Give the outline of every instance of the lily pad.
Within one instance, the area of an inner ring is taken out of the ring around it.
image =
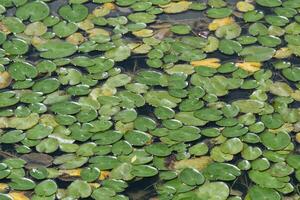
[[[47,180],[43,181],[36,186],[35,189],[34,188],[36,194],[40,196],[50,196],[56,192],[57,190],[57,184],[52,180]]]
[[[226,200],[229,195],[229,189],[227,185],[223,182],[208,182],[203,185],[199,187],[198,191],[196,191],[196,193],[199,199],[203,200],[206,199],[211,199]],[[218,191],[217,193],[214,191]]]
[[[276,7],[281,5],[282,4],[281,0],[269,0],[271,1],[267,0],[257,0],[256,2],[260,5],[266,7]]]
[[[249,189],[249,195],[251,199],[264,200],[262,199],[269,200],[280,200],[281,198],[280,194],[276,191],[274,189],[264,188],[263,188],[259,186],[254,186]]]
[[[40,56],[44,58],[53,59],[66,57],[71,55],[76,52],[77,48],[76,46],[70,43],[62,41],[56,41],[52,40],[54,41],[49,41],[44,44],[40,44],[42,45],[38,46],[38,50],[41,51]]]
[[[207,179],[216,181],[214,180],[230,181],[236,179],[236,177],[240,176],[241,174],[240,169],[235,166],[230,164],[224,163],[211,163],[213,164],[209,164],[207,168],[202,172]]]
[[[131,55],[131,51],[129,47],[125,46],[121,46],[117,47],[106,52],[105,55],[106,57],[115,61],[122,61],[126,59]]]
[[[32,1],[34,2],[30,2],[20,7],[16,10],[16,16],[21,19],[23,20],[30,19],[31,22],[34,22],[39,21],[44,19],[49,15],[50,11],[50,9],[47,4],[42,1]]]
[[[275,52],[275,49],[273,49],[268,47],[256,46],[252,46],[250,47],[246,47],[238,54],[245,57],[245,61],[256,62],[266,61],[270,59],[271,59]]]
[[[272,132],[266,132],[261,135],[262,143],[268,148],[272,150],[280,150],[284,148],[288,145],[290,144],[290,138],[289,134],[288,134],[284,132],[270,133]]]
[[[74,4],[70,5],[66,5],[61,7],[58,11],[59,15],[61,15],[64,19],[69,21],[72,22],[80,22],[84,20],[87,17],[88,13],[88,8],[83,5],[79,4]]]

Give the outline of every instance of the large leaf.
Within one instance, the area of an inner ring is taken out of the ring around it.
[[[238,54],[241,56],[245,57],[245,61],[253,62],[257,62],[266,61],[272,58],[275,52],[275,49],[267,47],[257,46],[249,46],[251,47],[246,47]]]

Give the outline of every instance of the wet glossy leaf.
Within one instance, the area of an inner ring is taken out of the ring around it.
[[[9,185],[12,189],[17,190],[30,190],[34,188],[35,188],[36,184],[31,180],[27,178],[14,178],[16,179],[12,179],[12,181]]]
[[[208,17],[213,18],[223,18],[228,16],[231,15],[232,11],[230,8],[212,8],[208,10],[207,13]]]
[[[115,61],[122,61],[126,59],[131,55],[131,51],[129,47],[125,46],[121,46],[117,47],[106,52],[105,55],[106,57]]]
[[[250,179],[259,185],[259,186],[267,188],[280,188],[284,187],[284,183],[282,182],[277,178],[272,176],[267,172],[261,172],[253,170],[252,169],[249,173],[249,175]]]
[[[290,144],[290,138],[289,134],[288,134],[284,132],[270,133],[272,132],[266,132],[261,135],[261,137],[262,143],[268,148],[272,150],[280,150],[284,148],[288,145]]]
[[[49,41],[44,44],[42,44],[38,46],[38,50],[41,51],[40,56],[44,58],[54,59],[57,58],[61,58],[66,57],[73,54],[75,51],[76,53],[77,48],[76,46],[70,43],[62,41]]]
[[[203,171],[205,177],[210,180],[214,180],[230,181],[235,179],[236,177],[241,175],[241,173],[239,169],[235,166],[230,164],[224,163],[211,163],[213,164],[209,164],[207,168]]]
[[[256,100],[252,100],[248,99],[250,100],[238,100],[233,102],[233,105],[238,107],[241,112],[246,113],[258,113],[262,111],[262,109],[264,106],[263,102],[261,102]]]
[[[30,19],[31,22],[39,21],[45,18],[49,15],[50,11],[50,10],[47,4],[41,1],[34,1],[29,3],[28,3],[18,8],[16,12],[16,16],[21,19],[26,20],[26,19]]]
[[[181,171],[179,175],[179,179],[184,183],[191,186],[198,185],[204,184],[205,178],[202,174],[202,173],[195,169],[191,168],[186,168]]]
[[[269,200],[280,200],[281,198],[279,194],[279,193],[272,189],[259,187],[260,186],[252,186],[249,191],[249,195],[251,199],[264,200],[262,199]]]
[[[85,198],[90,196],[92,192],[92,190],[90,186],[89,186],[87,182],[80,180],[75,180],[75,181],[71,183],[67,189],[67,192],[71,197],[76,198]]]
[[[281,0],[269,0],[271,1],[267,0],[257,0],[256,2],[260,5],[267,7],[276,7],[281,5],[282,4]]]
[[[29,49],[28,45],[25,41],[21,39],[13,38],[12,40],[8,40],[3,43],[3,48],[8,54],[15,55],[20,55],[25,54],[28,50]]]
[[[65,19],[72,22],[79,22],[85,19],[88,14],[88,8],[83,5],[79,4],[73,4],[70,6],[71,5],[66,5],[62,7],[58,10],[58,13]]]
[[[34,188],[36,194],[42,196],[50,196],[56,192],[57,190],[57,184],[52,180],[47,180],[43,181],[36,186],[35,189]]]
[[[271,48],[258,46],[252,46],[250,47],[246,47],[238,54],[240,55],[244,57],[245,57],[245,61],[257,62],[264,61],[271,59],[273,55],[275,52],[275,50]]]
[[[196,191],[196,193],[199,199],[203,200],[206,199],[213,199],[226,200],[229,195],[229,189],[227,185],[225,183],[221,182],[208,182],[203,185],[199,187],[198,191]],[[217,193],[214,191],[218,191]]]
[[[137,166],[133,166],[131,173],[135,176],[144,177],[150,177],[156,175],[158,173],[157,169],[151,166],[147,165],[139,165]]]

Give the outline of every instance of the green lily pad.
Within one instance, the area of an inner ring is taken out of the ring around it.
[[[71,55],[76,52],[77,48],[76,46],[72,44],[67,42],[61,41],[50,40],[44,44],[39,45],[37,49],[40,51],[41,51],[40,56],[44,58],[53,59],[66,57]]]
[[[80,175],[84,181],[91,182],[96,181],[100,175],[100,171],[99,169],[94,167],[95,168],[85,168],[81,171]]]
[[[118,62],[121,61],[125,60],[126,59],[131,55],[131,51],[129,47],[125,46],[120,46],[115,48],[114,48],[110,50],[105,53],[105,57],[106,57],[113,60]]]
[[[256,185],[250,188],[248,193],[250,198],[254,200],[254,199],[261,200],[280,200],[281,198],[280,194],[276,191],[273,189],[260,187]]]
[[[199,187],[199,188],[196,192],[197,195],[200,200],[211,199],[226,200],[229,195],[229,189],[227,185],[223,182],[208,182],[203,185]],[[217,191],[219,192],[216,192]]]
[[[291,68],[287,68],[282,70],[282,73],[284,76],[285,77],[289,80],[295,82],[300,80],[299,76],[300,72],[300,68],[293,67]]]
[[[175,25],[171,27],[171,31],[174,33],[181,35],[184,35],[190,33],[191,29],[192,28],[188,25],[187,25],[181,24],[183,25]]]
[[[207,14],[208,17],[213,18],[223,18],[227,17],[231,15],[232,11],[230,8],[226,8],[227,7],[223,8],[212,8],[208,9]]]
[[[29,49],[28,45],[24,40],[16,38],[11,39],[13,40],[8,40],[3,43],[3,48],[8,54],[15,55],[21,55],[27,53],[28,49]]]
[[[159,90],[154,90],[147,92],[145,96],[145,100],[151,105],[156,107],[161,106],[171,107],[170,108],[176,107],[177,103],[180,103],[181,99],[171,96],[167,91]]]
[[[217,181],[215,180],[230,181],[236,179],[236,177],[240,176],[241,174],[240,169],[237,167],[233,165],[225,163],[212,163],[208,165],[203,172],[204,175],[207,179]]]
[[[176,130],[173,130],[169,133],[168,138],[175,141],[184,142],[193,141],[198,139],[202,136],[198,133],[200,133],[200,129],[196,128],[198,127],[190,126],[184,126]]]
[[[268,148],[272,150],[280,150],[284,148],[290,144],[290,142],[291,138],[290,138],[289,134],[288,134],[284,132],[270,133],[272,132],[265,132],[261,134],[261,139],[263,144]]]
[[[67,189],[67,191],[68,195],[74,198],[86,198],[90,196],[92,192],[92,189],[90,185],[85,181],[80,180],[76,180],[70,184]]]
[[[157,156],[161,156],[163,157],[167,156],[171,154],[171,150],[166,144],[160,143],[154,143],[156,144],[152,144],[146,147],[145,149],[147,153]]]
[[[137,13],[133,13],[129,15],[128,14],[128,19],[136,23],[150,23],[155,21],[156,16],[152,14],[143,12],[139,12]]]
[[[87,17],[88,13],[88,9],[86,6],[79,4],[73,4],[71,5],[65,5],[61,7],[58,11],[59,15],[66,20],[70,21],[71,22],[80,22],[84,20]]]
[[[262,6],[267,7],[277,7],[281,5],[282,4],[281,0],[258,0],[255,2]]]
[[[242,46],[238,42],[231,40],[223,39],[225,40],[221,40],[219,46],[219,50],[223,53],[228,55],[232,55],[232,54],[240,52],[242,50]]]
[[[52,133],[53,129],[51,126],[46,126],[42,124],[39,124],[30,129],[26,131],[26,137],[29,139],[41,139],[46,137]]]
[[[48,78],[50,79],[45,79],[37,82],[34,84],[32,88],[34,92],[40,92],[44,94],[52,93],[52,92],[56,91],[59,87],[60,84],[58,80],[54,78]]]
[[[105,170],[112,169],[116,167],[120,164],[120,162],[116,157],[110,156],[95,156],[97,157],[93,157],[88,161],[93,164],[89,165],[92,167],[96,167],[100,169],[101,170]]]
[[[239,51],[239,55],[245,57],[245,61],[257,62],[266,61],[272,58],[273,54],[275,53],[275,49],[267,47],[257,46],[251,46],[249,47],[245,47],[240,53]]]
[[[12,77],[16,80],[25,80],[27,78],[33,78],[37,76],[37,71],[35,67],[29,63],[25,62],[15,62],[10,65],[8,70]]]
[[[296,169],[299,169],[300,168],[300,164],[299,159],[300,161],[300,156],[296,154],[290,154],[287,158],[286,160],[288,164],[292,167]]]
[[[60,103],[56,103],[51,106],[51,110],[56,113],[63,114],[74,114],[80,111],[81,106],[78,103],[74,102],[58,102]]]
[[[242,151],[243,147],[243,144],[240,139],[236,138],[232,138],[228,140],[227,140],[222,144],[221,145],[221,149],[224,153],[228,154],[232,154],[233,155],[238,153]]]
[[[0,142],[2,143],[9,144],[16,143],[22,141],[25,137],[25,133],[22,132],[24,131],[18,130],[11,130],[13,131],[9,131],[0,136]]]
[[[136,146],[142,146],[146,144],[146,143],[150,141],[151,137],[150,135],[144,132],[140,131],[132,130],[134,131],[130,131],[125,134],[125,138],[131,145]]]
[[[52,180],[46,180],[44,181],[43,181],[37,185],[34,189],[36,194],[40,196],[50,196],[56,192],[57,190],[57,184]]]
[[[65,22],[67,21],[62,21],[57,24],[53,26],[53,31],[58,37],[63,38],[61,37],[66,37],[72,34],[77,31],[78,28],[76,24],[71,22],[69,23]]]
[[[284,177],[289,175],[293,173],[294,171],[295,170],[284,162],[278,162],[280,163],[276,163],[270,168],[270,172],[272,176],[279,177]]]
[[[205,178],[202,174],[202,173],[195,169],[191,168],[186,168],[182,170],[179,175],[179,179],[184,183],[190,186],[199,185],[203,184],[205,180]]]
[[[239,35],[240,37],[241,31],[242,31],[240,26],[236,23],[232,23],[234,24],[225,25],[220,27],[216,30],[215,35],[220,38],[225,38],[227,43],[229,42],[234,45],[237,50],[238,42],[234,41],[227,41],[238,37]],[[221,45],[222,43],[219,43],[219,49]],[[238,48],[240,49],[239,52],[241,49],[241,47]],[[223,42],[224,44],[224,41]]]
[[[220,110],[208,108],[204,108],[200,110],[194,112],[194,116],[202,120],[209,121],[217,121],[221,119],[222,117],[222,112]]]
[[[280,188],[284,187],[284,183],[279,180],[278,178],[274,177],[270,174],[267,172],[260,172],[255,170],[251,170],[249,173],[249,176],[251,180],[257,184],[262,187],[269,188]]]
[[[95,140],[96,143],[102,145],[112,144],[120,140],[123,136],[123,134],[122,133],[118,131],[114,131],[108,130],[109,131],[102,132],[98,134],[93,135],[92,139]]]
[[[51,153],[55,152],[58,148],[59,147],[59,143],[58,143],[57,139],[51,138],[47,138],[43,140],[36,146],[36,150],[39,152],[44,153]]]
[[[27,178],[16,178],[11,180],[13,181],[9,183],[9,185],[12,189],[17,190],[30,190],[34,188],[35,188],[36,184],[31,180]]]
[[[131,77],[125,74],[119,74],[115,76],[113,76],[107,79],[106,84],[107,85],[110,87],[119,87],[123,86],[127,84],[131,81]]]
[[[244,145],[244,148],[242,152],[241,153],[242,157],[247,160],[254,160],[258,158],[258,157],[262,155],[262,152],[260,148],[259,147],[255,147],[248,145]]]
[[[31,22],[34,22],[39,21],[44,19],[49,15],[50,11],[50,9],[47,4],[42,1],[34,1],[29,3],[28,3],[20,7],[16,10],[16,16],[21,19],[23,20],[30,19]]]
[[[140,177],[148,177],[155,176],[158,172],[159,171],[155,168],[151,166],[147,165],[136,165],[138,166],[133,166],[132,171],[131,170],[132,175]]]
[[[8,30],[14,33],[20,33],[24,31],[26,27],[19,18],[13,17],[5,17],[2,21],[5,26],[6,26]]]
[[[247,100],[238,100],[233,102],[232,105],[237,106],[239,108],[240,112],[247,113],[258,113],[262,111],[262,109],[264,106],[263,102],[262,102],[255,100],[245,99]]]

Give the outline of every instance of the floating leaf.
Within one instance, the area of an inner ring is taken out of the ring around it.
[[[271,48],[267,47],[256,46],[252,46],[250,47],[246,47],[238,54],[245,57],[245,61],[255,62],[259,62],[264,61],[271,59],[275,52],[275,50]]]
[[[62,41],[56,41],[52,40],[54,41],[49,41],[44,44],[42,44],[38,46],[38,50],[41,51],[40,56],[44,58],[54,59],[57,58],[61,58],[69,56],[76,52],[77,48],[76,46],[70,43]]]

